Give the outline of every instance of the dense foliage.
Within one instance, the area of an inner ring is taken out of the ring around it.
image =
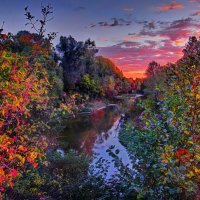
[[[137,171],[136,177],[133,181],[135,184],[135,188],[141,198],[156,199],[199,199],[200,170],[199,161],[200,156],[199,117],[199,108],[200,104],[199,93],[199,78],[200,72],[198,54],[199,56],[199,41],[195,37],[191,37],[184,51],[184,56],[175,64],[170,64],[161,69],[165,75],[162,82],[154,82],[155,86],[154,88],[157,92],[157,98],[149,98],[141,104],[144,110],[141,117],[143,123],[142,127],[136,129],[129,125],[121,134],[121,140],[129,150],[132,155],[139,161],[134,166]],[[161,75],[160,73],[154,74],[149,77]]]
[[[61,36],[60,38],[60,42],[57,46],[58,53],[61,58],[61,65],[63,69],[65,90],[67,92],[78,92],[82,94],[87,94],[88,96],[93,98],[105,96],[111,98],[116,95],[121,93],[125,93],[131,91],[131,85],[128,79],[125,78],[120,70],[108,59],[98,56],[94,57],[98,51],[95,45],[95,42],[89,39],[84,42],[77,41],[71,36],[67,37]]]
[[[28,34],[19,34],[17,36],[10,38],[1,40],[0,47],[0,64],[1,62],[0,71],[0,103],[1,107],[0,112],[0,152],[1,157],[0,172],[0,185],[4,186],[8,184],[12,185],[12,179],[16,177],[21,171],[26,170],[28,166],[27,163],[31,163],[35,168],[39,159],[44,156],[43,151],[47,145],[46,140],[43,134],[45,130],[42,126],[42,119],[41,114],[48,116],[45,110],[49,109],[48,105],[49,99],[48,93],[51,86],[48,80],[48,73],[45,65],[50,59],[48,49],[46,46],[46,42],[34,35]],[[40,118],[40,123],[38,120]]]
[[[55,120],[57,115],[61,109],[58,103],[63,91],[62,75],[60,75],[62,71],[56,63],[54,58],[54,54],[50,38],[46,38],[41,34],[30,33],[27,31],[19,31],[16,35],[8,34],[1,34],[0,37],[0,118],[0,155],[1,159],[0,168],[0,187],[3,192],[7,186],[13,187],[13,180],[31,168],[36,168],[40,162],[44,160],[45,155],[44,151],[51,143],[46,132],[53,134],[54,130],[50,128],[50,124]],[[43,13],[44,18],[47,13]],[[43,27],[41,30],[44,33]]]

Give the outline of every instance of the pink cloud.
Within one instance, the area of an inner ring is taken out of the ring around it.
[[[200,36],[200,24],[192,18],[187,18],[185,19],[177,20],[170,22],[165,23],[160,21],[156,22],[158,28],[151,30],[143,28],[138,34],[128,34],[134,37],[132,38],[127,37],[125,41],[113,46],[100,48],[100,54],[111,59],[124,73],[128,77],[132,76],[133,78],[137,77],[137,74],[140,78],[145,71],[149,63],[154,60],[163,65],[164,65],[170,62],[176,62],[183,55],[182,51],[184,47],[188,40],[189,36]],[[135,38],[139,39],[136,41],[132,40]]]
[[[133,36],[128,36],[123,39],[126,41],[128,41],[141,38],[141,36],[139,35],[131,35]]]
[[[110,47],[106,47],[100,48],[100,54],[108,57],[114,61],[121,69],[124,73],[128,74],[130,72],[134,73],[133,72],[137,73],[137,71],[140,71],[140,73],[144,73],[148,65],[152,60],[156,60],[158,62],[163,65],[167,63],[168,62],[175,62],[180,54],[182,50],[180,47],[173,46],[172,44],[167,41],[164,41],[164,45],[163,46],[159,48],[157,46],[157,48],[153,45],[143,45],[137,46],[134,42],[131,48],[126,48],[123,44],[117,45]],[[129,47],[131,46],[129,43]]]

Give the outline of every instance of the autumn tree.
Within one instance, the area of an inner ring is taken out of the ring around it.
[[[3,192],[5,186],[13,186],[13,179],[24,172],[32,166],[35,168],[44,156],[44,151],[48,144],[47,138],[45,133],[49,129],[48,122],[52,114],[55,96],[62,92],[54,90],[58,85],[62,88],[62,83],[59,77],[57,69],[56,70],[57,65],[54,60],[51,41],[52,38],[46,38],[44,35],[44,25],[42,21],[41,23],[42,28],[39,33],[30,33],[26,31],[22,31],[14,36],[10,34],[5,37],[0,37],[0,159],[0,187]],[[48,9],[45,11],[45,7],[42,7],[43,11],[48,15]],[[30,12],[27,17],[27,18],[31,16]],[[26,7],[26,13],[28,12]]]
[[[27,169],[27,163],[31,163],[35,167],[37,166],[37,162],[43,155],[43,151],[46,147],[45,138],[39,134],[41,130],[39,131],[41,124],[37,122],[36,117],[39,113],[39,111],[46,111],[49,99],[48,96],[48,92],[50,85],[47,78],[47,71],[35,57],[31,62],[28,61],[29,57],[25,56],[5,50],[1,50],[0,53],[1,56],[0,61],[0,114],[0,155],[1,159],[0,166],[0,186],[4,186],[8,184],[12,186],[12,179],[16,177],[21,171]]]

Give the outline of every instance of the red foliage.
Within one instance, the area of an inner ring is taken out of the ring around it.
[[[182,156],[186,155],[188,152],[188,150],[186,149],[180,149],[176,151],[176,157],[179,158]]]
[[[13,179],[17,177],[20,172],[26,170],[29,162],[35,169],[40,158],[44,156],[43,151],[47,146],[45,140],[36,134],[39,133],[39,128],[38,119],[34,119],[34,116],[42,110],[44,111],[49,101],[48,92],[50,85],[47,78],[47,72],[36,55],[39,53],[39,58],[44,60],[48,54],[46,50],[30,36],[21,36],[19,42],[29,43],[29,47],[31,51],[30,55],[21,55],[18,53],[13,53],[11,50],[4,46],[4,42],[0,43],[1,47],[4,47],[0,49],[0,188],[6,185],[13,186]]]

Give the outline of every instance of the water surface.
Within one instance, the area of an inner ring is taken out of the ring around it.
[[[119,150],[118,158],[122,159],[124,165],[131,163],[127,152],[125,148],[121,144],[118,139],[118,135],[122,121],[120,112],[116,105],[112,105],[96,111],[89,115],[88,114],[84,114],[71,119],[67,120],[66,127],[62,133],[61,139],[62,143],[68,144],[65,148],[71,148],[84,153],[92,157],[92,161],[90,165],[94,167],[94,171],[96,172],[99,170],[96,166],[96,162],[101,158],[103,159],[105,163],[110,163],[108,169],[106,177],[108,178],[113,174],[117,173],[117,169],[114,167],[114,163],[112,158],[107,151],[109,147],[113,146],[113,151]]]

